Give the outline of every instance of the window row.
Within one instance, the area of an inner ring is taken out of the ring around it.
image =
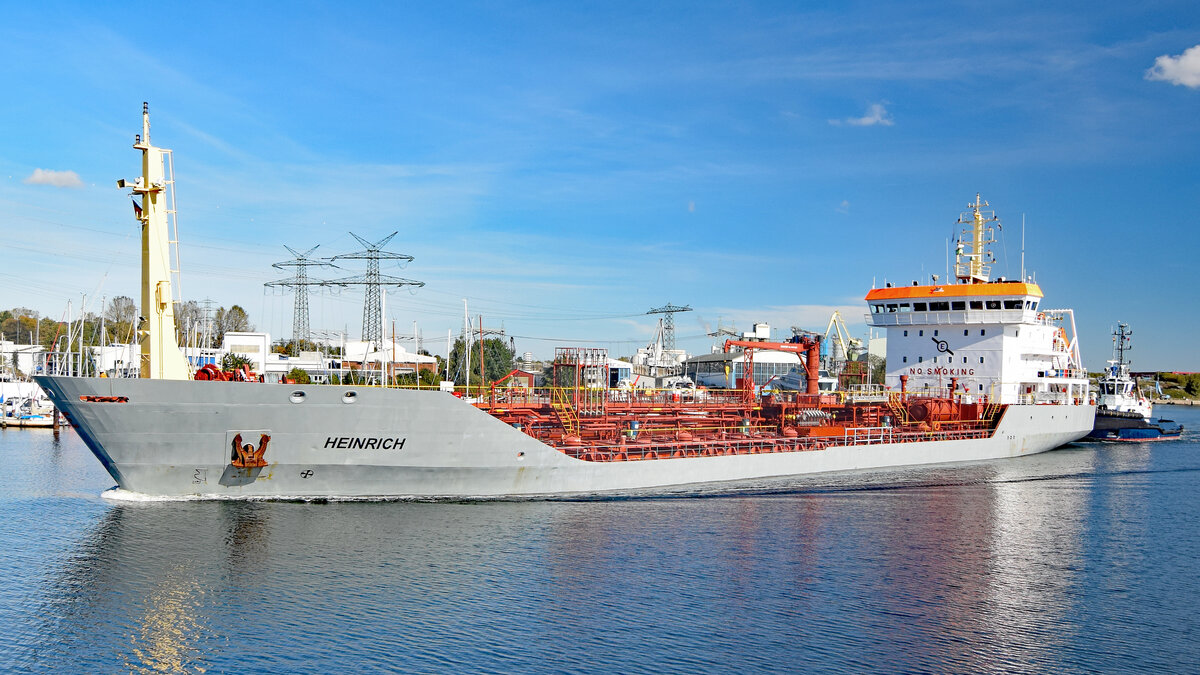
[[[993,310],[1019,310],[1023,309],[1036,310],[1039,301],[1023,299],[990,299],[986,300],[975,300],[921,302],[873,303],[871,307],[874,314],[938,311]]]

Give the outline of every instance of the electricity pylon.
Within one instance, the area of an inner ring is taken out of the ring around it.
[[[324,281],[308,279],[308,267],[338,267],[329,261],[307,257],[320,246],[315,246],[302,254],[285,245],[284,247],[294,256],[292,260],[275,263],[271,267],[282,270],[293,268],[293,277],[265,283],[267,287],[293,288],[294,296],[293,343],[293,351],[298,352],[301,343],[310,341],[310,325],[309,316],[308,287],[314,285],[323,285]]]
[[[409,255],[389,252],[381,250],[398,232],[392,234],[373,244],[350,232],[351,236],[364,246],[364,250],[352,253],[336,255],[328,260],[367,260],[367,270],[365,274],[323,282],[323,285],[336,285],[343,286],[360,285],[365,286],[362,339],[372,344],[372,350],[378,350],[382,348],[381,288],[388,286],[400,287],[407,286],[423,287],[425,282],[416,281],[379,273],[379,263],[381,259],[411,262],[414,258]]]

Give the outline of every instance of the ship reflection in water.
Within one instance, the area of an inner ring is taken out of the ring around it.
[[[702,497],[481,503],[115,502],[86,497],[90,471],[83,445],[67,433],[57,453],[12,445],[11,433],[0,440],[16,468],[5,481],[0,546],[20,553],[0,589],[10,602],[0,612],[0,665],[6,670],[177,672],[308,671],[387,668],[403,671],[959,671],[1189,670],[1200,658],[1193,636],[1200,624],[1191,612],[1197,593],[1197,445],[1188,440],[1142,446],[1081,446],[1016,460],[756,485]]]

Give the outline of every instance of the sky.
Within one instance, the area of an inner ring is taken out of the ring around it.
[[[396,231],[385,250],[414,256],[409,264],[385,263],[381,272],[425,283],[386,294],[385,333],[408,336],[416,323],[426,349],[444,355],[447,331],[461,331],[464,298],[472,319],[513,336],[518,351],[549,358],[557,346],[597,346],[625,356],[651,341],[658,317],[645,312],[671,303],[693,308],[674,317],[677,346],[706,354],[718,325],[743,331],[767,321],[781,339],[795,326],[822,332],[836,309],[856,336],[866,336],[864,295],[872,286],[944,275],[953,223],[979,192],[1001,218],[995,275],[1020,276],[1023,224],[1025,266],[1047,294],[1042,306],[1074,308],[1085,364],[1095,371],[1111,356],[1111,330],[1121,320],[1134,329],[1133,369],[1200,371],[1200,304],[1194,287],[1200,244],[1200,5],[1193,0],[1137,3],[934,2],[390,3],[164,3],[149,13],[84,1],[8,4],[0,30],[4,93],[0,110],[0,308],[28,307],[56,319],[117,295],[138,296],[139,239],[129,196],[114,181],[138,175],[142,101],[150,102],[153,143],[174,150],[183,299],[244,306],[256,327],[284,339],[292,333],[293,296],[263,285],[291,274],[270,265],[292,258],[285,245],[317,257],[351,253]],[[362,332],[362,289],[326,290],[309,296],[312,330]],[[348,264],[312,277],[349,277],[363,270]]]

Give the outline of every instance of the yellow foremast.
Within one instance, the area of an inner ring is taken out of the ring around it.
[[[981,208],[989,206],[988,202],[981,199],[978,193],[975,202],[967,205],[971,211],[960,216],[957,224],[970,226],[960,233],[956,248],[956,261],[955,270],[957,278],[963,283],[985,283],[989,281],[990,268],[994,258],[986,246],[993,242],[990,224],[995,223],[999,226],[999,219],[992,213],[984,215]],[[964,250],[967,245],[971,248],[969,254]],[[964,242],[964,235],[970,236],[968,240]]]
[[[141,226],[142,257],[141,262],[141,307],[137,334],[140,347],[140,378],[183,380],[191,378],[188,363],[177,344],[171,277],[170,239],[168,225],[167,185],[164,166],[164,155],[170,151],[150,145],[150,130],[148,106],[143,105],[143,133],[136,137],[134,148],[142,152],[142,176],[131,186],[124,181],[117,182],[120,187],[132,187],[135,196],[141,194],[141,210],[138,216]]]

